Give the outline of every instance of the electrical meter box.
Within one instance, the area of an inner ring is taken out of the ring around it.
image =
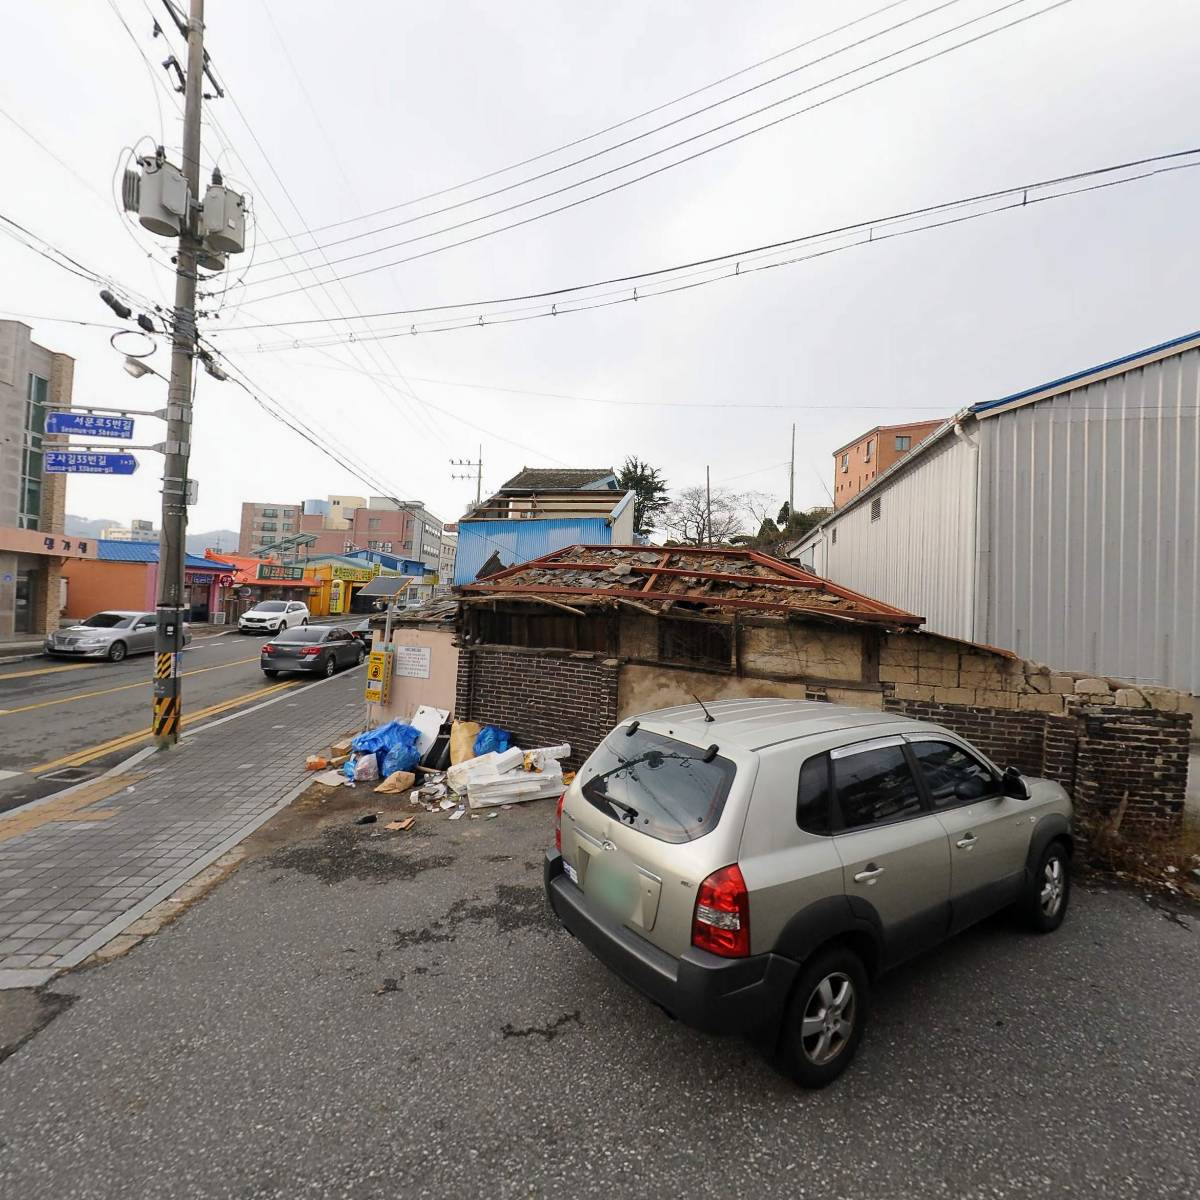
[[[204,245],[217,254],[236,254],[244,251],[245,237],[245,197],[220,184],[211,184],[205,194],[202,212],[202,229]]]
[[[163,236],[178,237],[189,205],[189,191],[186,179],[178,169],[169,162],[147,158],[141,160],[142,173],[137,192],[137,211],[140,224],[150,231]]]

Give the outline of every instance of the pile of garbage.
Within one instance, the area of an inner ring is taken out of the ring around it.
[[[525,751],[512,744],[512,734],[496,726],[452,720],[446,711],[421,705],[408,725],[397,720],[334,743],[330,756],[309,755],[306,764],[310,770],[319,771],[315,781],[333,787],[371,784],[376,792],[388,794],[410,793],[410,803],[431,812],[448,811],[450,820],[460,819],[468,809],[507,808],[519,802],[558,796],[574,776],[562,771],[562,761],[571,755],[568,743]]]

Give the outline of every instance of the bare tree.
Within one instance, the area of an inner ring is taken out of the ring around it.
[[[724,489],[714,489],[711,494],[711,501],[704,487],[698,485],[681,489],[675,493],[659,522],[665,531],[677,541],[687,545],[710,545],[726,543],[745,528],[746,505],[744,496]]]

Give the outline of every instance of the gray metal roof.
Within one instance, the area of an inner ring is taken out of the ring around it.
[[[690,704],[639,714],[638,720],[670,729],[673,735],[698,745],[731,743],[749,751],[817,733],[874,726],[912,724],[910,717],[818,701],[760,698],[749,698],[704,702],[714,721],[706,722],[704,710],[699,704]]]
[[[553,490],[580,490],[592,488],[603,488],[611,477],[611,487],[615,489],[616,485],[615,473],[612,468],[526,468],[502,485],[501,492],[512,490],[548,491]]]

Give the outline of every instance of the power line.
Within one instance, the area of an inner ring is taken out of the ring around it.
[[[878,228],[930,214],[1019,194],[1023,197],[1023,207],[1028,193],[1147,166],[1200,155],[1200,146],[1024,183],[833,227],[820,231],[659,268],[533,292],[375,312],[363,315],[363,320],[441,312],[465,308],[475,310],[496,306],[548,299],[620,284],[639,284],[646,280],[699,268],[707,268],[737,260],[741,261],[794,247],[811,241],[829,238],[870,228]],[[234,327],[237,331],[280,328],[317,323],[312,318],[286,319]],[[1116,182],[1121,184],[1138,180],[1148,176],[1139,175]]]
[[[543,219],[616,192],[831,103],[1064,6],[1073,0],[1057,0],[1048,6],[908,63],[758,126],[621,182],[545,211],[459,240],[398,259],[334,276],[342,281],[394,267],[481,240]],[[471,225],[541,201],[646,161],[660,154],[708,135],[755,114],[751,113],[690,137],[663,149],[534,198],[467,220],[366,252],[328,261],[329,266],[380,253]],[[924,42],[917,42],[814,86],[823,86],[913,49]],[[1006,4],[963,24],[974,24],[1027,0],[1011,0]],[[259,303],[292,294],[296,289],[288,289],[255,298]],[[254,287],[282,279],[282,275],[259,278],[246,286]],[[965,26],[961,25],[933,36],[938,38]],[[757,111],[761,112],[785,101],[778,101]]]
[[[806,70],[961,2],[963,0],[943,0],[933,7],[803,63],[746,88],[620,141],[532,176],[442,207],[373,229],[323,243],[326,249],[358,240],[475,204],[532,184],[621,149],[776,83],[790,76]],[[738,117],[734,121],[744,120],[814,89],[810,88]],[[285,255],[279,255],[280,259],[310,252],[309,250],[297,250]],[[675,148],[683,142],[652,152],[657,155]],[[937,38],[963,25],[932,35]],[[579,186],[592,180],[586,179],[570,186]],[[1012,0],[1013,5],[1025,0]],[[825,85],[817,83],[813,88]],[[381,247],[379,252],[390,247]]]
[[[581,145],[657,113],[756,69],[876,17],[911,0],[893,0],[887,4],[854,20],[799,43],[681,95],[591,133],[522,160],[450,186],[358,216],[314,227],[315,233],[370,219],[483,182]]]
[[[369,335],[349,334],[354,341],[402,337],[516,323],[595,310],[671,294],[784,266],[789,266],[849,250],[1052,201],[1200,166],[1200,161],[1158,167],[1123,179],[1111,180],[1041,196],[1027,195],[1037,188],[1056,184],[1031,184],[988,194],[984,199],[1010,196],[1013,200],[986,209],[888,232],[890,226],[917,216],[952,212],[975,200],[954,201],[891,217],[844,226],[831,232],[808,235],[780,244],[784,249],[865,231],[867,237],[788,258],[763,262],[755,259],[756,250],[704,260],[714,265],[651,284],[647,290],[625,288],[546,307],[544,303],[503,311],[497,315],[457,318],[443,324],[415,323],[404,329],[374,332]],[[343,341],[322,342],[294,340],[257,346],[257,352],[314,349]],[[1183,156],[1200,154],[1198,149],[1141,161],[1158,163]],[[649,274],[666,274],[684,269],[676,267]],[[1082,180],[1093,173],[1084,173],[1064,178]],[[765,254],[778,254],[778,249],[770,246]],[[720,274],[711,274],[719,267],[725,267]],[[1102,168],[1102,173],[1119,168]],[[230,333],[243,332],[235,327]]]

